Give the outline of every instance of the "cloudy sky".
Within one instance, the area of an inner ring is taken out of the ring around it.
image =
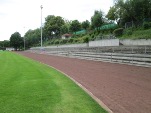
[[[113,5],[113,0],[0,0],[0,41],[6,40],[10,40],[9,39],[11,35],[12,34],[17,31],[23,36],[24,36],[24,33],[30,29],[34,29],[40,27],[41,23],[41,12],[40,5],[43,5],[43,11],[42,9],[43,15],[43,24],[45,21],[45,17],[47,17],[49,15],[61,16],[62,17],[69,20],[74,20],[76,19],[80,21],[81,22],[86,20],[90,20],[91,16],[93,16],[95,10],[101,10],[106,14],[111,6]]]

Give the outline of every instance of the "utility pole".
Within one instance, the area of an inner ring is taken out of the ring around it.
[[[41,48],[42,46],[42,10],[43,6],[42,5],[40,6],[41,10]]]
[[[24,28],[24,52],[25,50],[25,26]]]

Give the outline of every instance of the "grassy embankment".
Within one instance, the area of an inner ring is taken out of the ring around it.
[[[79,87],[64,75],[61,73],[45,65],[39,63],[30,59],[23,57],[14,53],[1,51],[0,54],[0,113],[106,113],[106,111],[101,108],[92,98]]]
[[[130,30],[126,30],[129,32],[125,33],[122,37],[119,38],[126,39],[151,39],[151,29],[143,30],[144,29],[140,30],[142,29],[138,30],[132,30],[134,31]]]
[[[72,38],[68,39],[52,39],[45,42],[44,41],[44,46],[61,45],[73,44],[86,43],[89,41],[99,40],[103,39],[100,37],[104,37],[102,38],[104,39],[109,36],[112,35],[110,31],[103,31],[105,32],[98,31],[100,32],[95,31],[95,32],[85,34],[76,36]],[[125,29],[122,35],[118,37],[118,36],[115,38],[124,39],[133,39],[131,40],[138,39],[151,39],[151,29],[148,29],[146,30],[142,28],[138,29],[134,29],[133,31],[130,27],[130,29]]]

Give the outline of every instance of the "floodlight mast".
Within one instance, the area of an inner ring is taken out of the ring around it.
[[[41,10],[41,48],[42,46],[42,12],[43,6],[42,5],[40,6]]]
[[[24,28],[24,52],[25,50],[25,26]]]

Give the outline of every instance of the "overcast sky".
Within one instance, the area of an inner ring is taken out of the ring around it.
[[[0,0],[0,41],[7,40],[9,40],[11,35],[12,34],[17,31],[23,36],[24,36],[24,33],[30,29],[35,29],[41,26],[41,12],[40,5],[43,5],[43,11],[42,9],[43,15],[43,24],[45,21],[45,17],[47,17],[49,15],[61,16],[62,17],[69,20],[74,20],[76,19],[80,21],[81,22],[86,20],[90,20],[90,19],[93,15],[95,10],[101,10],[106,14],[111,6],[113,5],[113,0]]]

